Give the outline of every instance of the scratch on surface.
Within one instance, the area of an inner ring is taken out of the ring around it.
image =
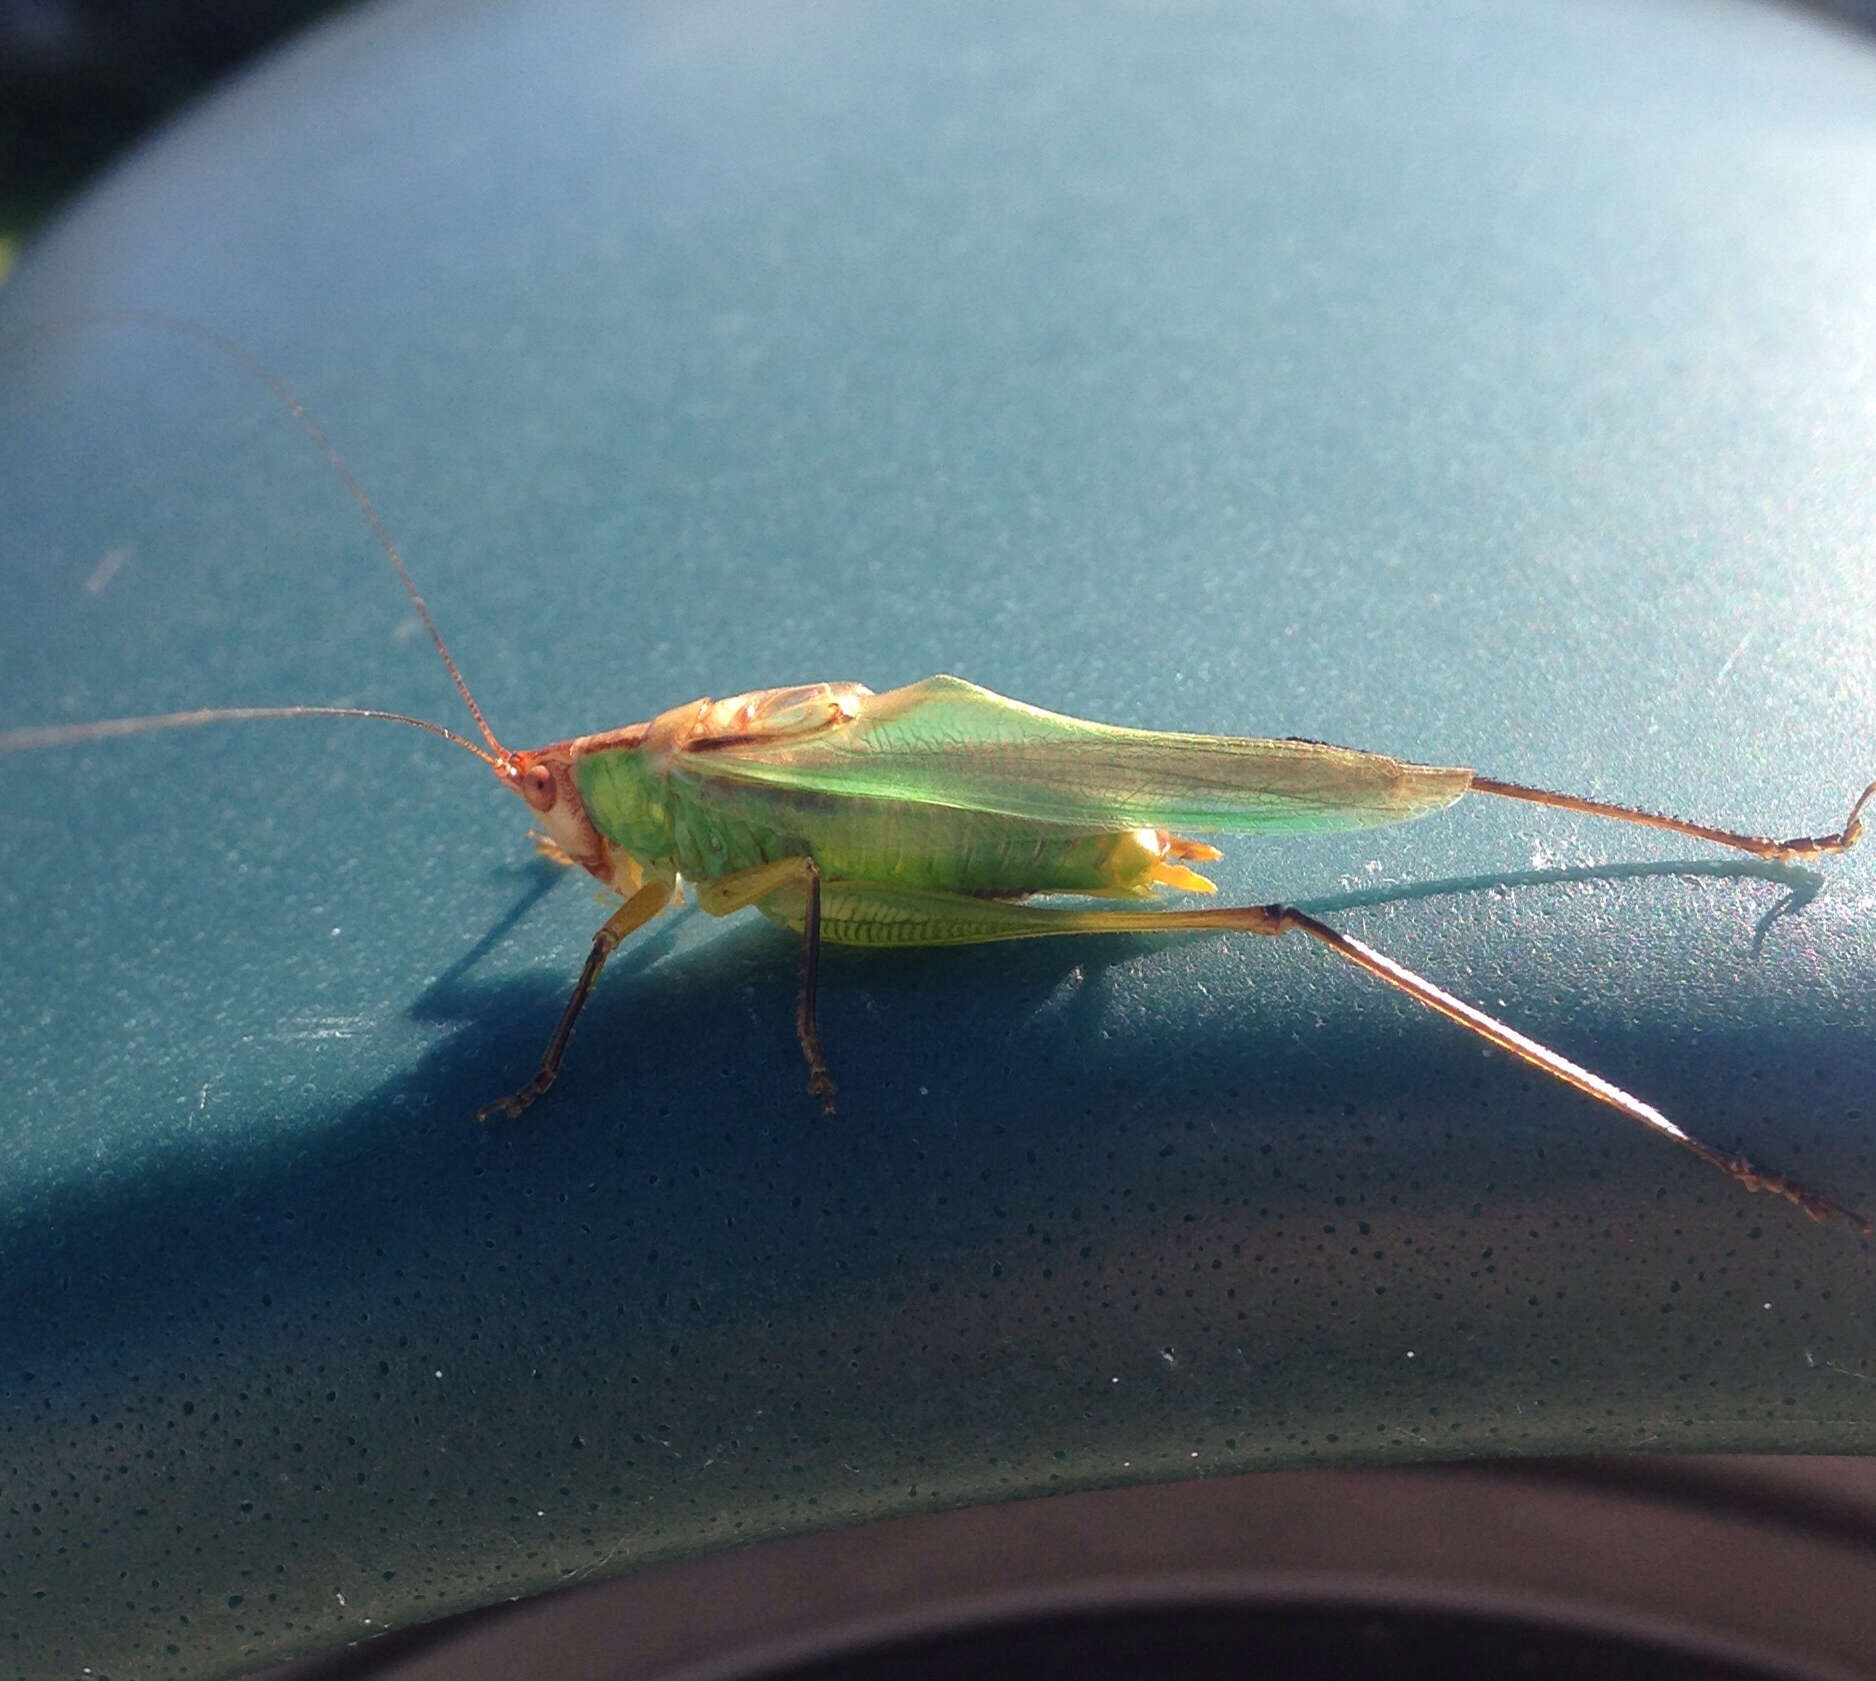
[[[129,543],[112,547],[98,561],[83,581],[83,588],[93,597],[100,595],[124,566],[135,557],[135,547]]]
[[[1723,687],[1736,663],[1744,653],[1756,634],[1756,628],[1747,630],[1738,643],[1722,664],[1715,676],[1712,686],[1715,693]]]
[[[597,1572],[605,1567],[620,1551],[623,1543],[615,1543],[603,1556],[586,1564],[561,1573],[564,1580],[572,1581]]]
[[[283,1025],[278,1034],[280,1040],[291,1043],[299,1043],[352,1038],[367,1030],[370,1024],[370,1017],[354,1015],[350,1016],[320,1016],[303,1018],[301,1025]]]
[[[1824,1369],[1863,1382],[1871,1381],[1870,1375],[1852,1370],[1833,1360],[1819,1361],[1808,1347],[1803,1352],[1806,1365],[1814,1368],[1821,1364]]]

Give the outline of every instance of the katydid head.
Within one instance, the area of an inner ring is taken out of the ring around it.
[[[583,869],[607,887],[628,896],[644,883],[646,870],[640,858],[595,826],[575,768],[584,753],[635,747],[641,742],[645,727],[641,725],[521,751],[500,751],[492,765],[499,780],[525,802],[554,854]]]
[[[557,743],[539,749],[503,752],[494,764],[497,779],[525,802],[548,840],[570,860],[604,879],[604,843],[593,829],[573,777],[571,743]]]

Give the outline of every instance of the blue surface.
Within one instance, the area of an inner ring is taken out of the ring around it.
[[[1876,52],[1817,21],[1741,4],[1389,8],[598,5],[367,8],[303,41],[132,158],[39,244],[0,295],[6,329],[120,307],[180,311],[240,341],[287,377],[371,489],[498,732],[517,744],[625,722],[697,695],[830,677],[888,686],[947,669],[1045,706],[1128,724],[1331,739],[1789,834],[1831,826],[1875,769]],[[800,1089],[792,941],[758,921],[662,923],[608,972],[551,1099],[524,1123],[478,1132],[469,1114],[529,1071],[603,910],[527,849],[525,813],[446,746],[379,727],[297,724],[203,733],[1,759],[0,1667],[13,1674],[214,1675],[465,1605],[763,1535],[1051,1489],[1324,1461],[1635,1447],[1865,1450],[1876,1438],[1865,1253],[1498,1058],[1308,947],[1175,939],[829,961],[822,1022],[844,1109],[824,1123]],[[1876,847],[1810,874],[1731,863],[1695,846],[1481,799],[1409,830],[1235,848],[1217,874],[1235,898],[1301,900],[1716,1137],[1867,1206],[1876,1202]],[[98,325],[0,343],[0,727],[210,704],[345,700],[462,720],[382,558],[313,448],[251,380],[187,340]]]

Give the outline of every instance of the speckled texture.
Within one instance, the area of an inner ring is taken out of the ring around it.
[[[371,487],[498,730],[520,742],[627,721],[694,695],[826,677],[889,685],[947,668],[1039,704],[1126,724],[1318,736],[1793,832],[1828,825],[1876,768],[1870,413],[1876,401],[1876,56],[1827,26],[1749,6],[1186,8],[641,6],[530,4],[366,10],[232,89],[111,178],[31,255],[0,300],[8,326],[121,305],[184,311],[243,341],[290,379]],[[601,911],[526,848],[524,814],[447,747],[377,728],[304,724],[1,760],[0,1674],[205,1677],[504,1595],[737,1541],[950,1503],[1269,1465],[1632,1446],[1862,1450],[1876,1440],[1865,1254],[1482,1050],[1311,949],[1178,940],[829,960],[822,1023],[844,1107],[825,1123],[800,1090],[791,942],[760,922],[675,918],[608,971],[553,1098],[524,1124],[477,1131],[468,1116],[530,1069]],[[1474,803],[1408,831],[1234,848],[1219,878],[1239,898],[1296,897],[1710,1132],[1866,1205],[1876,1201],[1876,852],[1833,862],[1816,898],[1767,920],[1804,878],[1562,816]],[[100,327],[0,344],[0,726],[199,704],[342,699],[459,720],[389,574],[317,456],[251,381],[186,341]]]

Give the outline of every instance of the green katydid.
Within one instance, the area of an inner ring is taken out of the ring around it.
[[[1089,723],[1016,702],[954,677],[938,676],[878,695],[857,682],[822,683],[692,701],[640,723],[525,750],[506,749],[493,734],[375,510],[337,451],[276,377],[240,347],[190,322],[134,316],[200,339],[245,365],[283,402],[329,459],[377,536],[481,735],[483,746],[426,719],[350,707],[223,708],[0,732],[0,752],[55,746],[208,723],[291,717],[373,717],[425,729],[476,756],[530,808],[543,851],[590,874],[621,901],[599,930],[533,1079],[478,1114],[518,1116],[553,1084],[576,1019],[609,955],[628,935],[680,901],[685,884],[712,916],[751,907],[803,937],[796,1028],[811,1091],[831,1115],[835,1090],[816,1027],[817,960],[822,943],[878,947],[961,945],[1054,935],[1223,930],[1271,937],[1297,931],[1528,1065],[1666,1137],[1750,1189],[1776,1192],[1818,1220],[1840,1214],[1869,1236],[1870,1222],[1833,1198],[1699,1139],[1644,1102],[1304,911],[1282,904],[1121,909],[1111,903],[1216,891],[1192,866],[1222,855],[1195,835],[1302,834],[1403,823],[1478,792],[1670,831],[1771,860],[1813,859],[1854,846],[1876,783],[1864,788],[1837,832],[1778,841],[1633,808],[1310,741],[1182,734]]]

